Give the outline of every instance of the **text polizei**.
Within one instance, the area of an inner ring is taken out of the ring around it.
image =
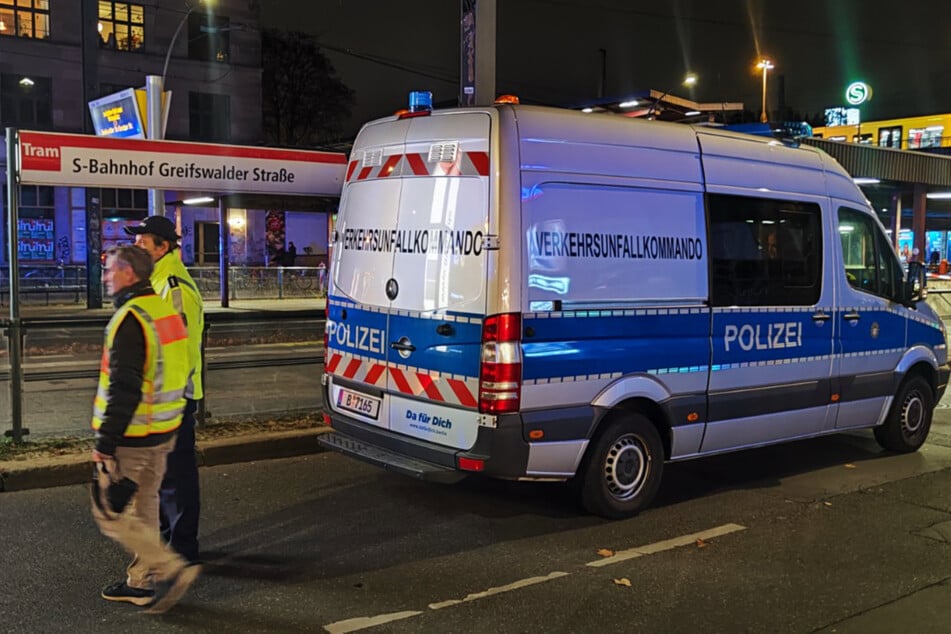
[[[725,352],[731,352],[731,345],[735,344],[744,351],[780,349],[802,347],[802,322],[775,322],[762,324],[727,324],[724,333]]]

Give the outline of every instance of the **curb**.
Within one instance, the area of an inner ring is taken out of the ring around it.
[[[244,462],[292,457],[317,453],[325,451],[316,440],[320,435],[332,431],[328,426],[301,430],[253,434],[197,442],[198,467],[207,467]],[[20,461],[0,461],[0,493],[81,484],[91,480],[92,472],[88,452],[57,457]]]

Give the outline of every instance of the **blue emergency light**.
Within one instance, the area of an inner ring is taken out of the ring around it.
[[[432,93],[429,91],[411,91],[409,94],[409,112],[415,112],[432,111]]]

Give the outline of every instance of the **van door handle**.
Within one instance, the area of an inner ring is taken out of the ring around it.
[[[828,321],[831,317],[831,315],[825,312],[820,310],[819,312],[815,313],[812,317],[813,321],[818,322],[823,322]]]
[[[850,321],[858,321],[860,318],[860,314],[855,311],[849,313],[845,313],[843,316],[844,319]]]
[[[415,345],[410,344],[406,338],[402,338],[401,340],[389,343],[391,348],[399,351],[412,352],[416,350]]]

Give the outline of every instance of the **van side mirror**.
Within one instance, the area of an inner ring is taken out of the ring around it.
[[[927,270],[923,263],[917,261],[913,261],[908,263],[906,278],[904,286],[903,300],[906,305],[912,306],[916,303],[926,298],[927,294],[926,281],[927,283]]]

